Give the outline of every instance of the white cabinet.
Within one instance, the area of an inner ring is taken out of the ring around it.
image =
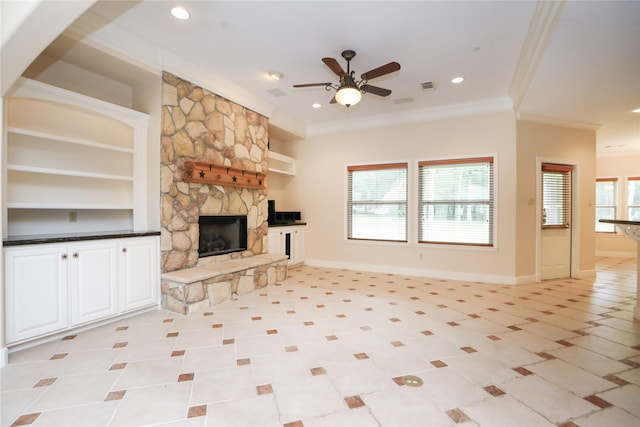
[[[94,240],[56,244],[10,246],[4,248],[5,283],[6,344],[14,344],[116,316],[124,313],[157,305],[159,292],[159,244],[157,235],[116,239]]]
[[[289,258],[289,265],[303,264],[305,258],[304,245],[304,233],[305,229],[304,226],[279,226],[269,228],[268,235],[269,253],[276,254],[286,254]]]
[[[34,247],[18,247],[5,250],[5,287],[6,339],[7,343],[15,342],[37,336],[63,330],[69,326],[68,312],[67,261],[67,246],[53,244]]]
[[[71,326],[75,326],[115,315],[118,311],[117,300],[117,281],[116,272],[117,265],[116,248],[113,242],[108,240],[101,241],[79,242],[68,247],[68,268]]]
[[[154,237],[148,238],[137,238],[123,239],[118,243],[119,257],[119,281],[121,285],[120,307],[121,311],[129,311],[154,304],[158,301],[159,283],[159,254],[158,239]]]

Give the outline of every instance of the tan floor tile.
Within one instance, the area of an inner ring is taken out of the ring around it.
[[[639,394],[640,348],[631,334],[637,334],[637,322],[632,322],[636,262],[601,258],[596,281],[567,279],[520,286],[496,285],[302,266],[290,269],[290,279],[186,317],[159,309],[9,355],[10,365],[0,370],[2,385],[2,425],[10,425],[22,415],[39,414],[33,425],[75,423],[72,415],[94,407],[98,426],[103,418],[114,414],[113,423],[190,427],[246,425],[410,425],[413,419],[427,419],[438,425],[481,426],[547,425],[549,420],[562,425],[601,425],[605,418],[623,427],[639,424],[633,399]],[[422,387],[409,387],[399,380],[403,375],[417,375],[425,379]],[[331,396],[329,403],[315,402],[309,393]],[[89,374],[97,375],[89,387],[84,383]],[[285,408],[286,418],[279,412],[278,404]]]

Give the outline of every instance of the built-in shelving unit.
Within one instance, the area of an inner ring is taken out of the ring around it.
[[[269,153],[269,171],[285,175],[296,175],[296,159],[271,151]]]
[[[4,169],[6,186],[3,190],[4,206],[9,212],[14,211],[10,218],[20,218],[19,210],[29,210],[29,218],[38,217],[37,211],[42,211],[41,220],[47,222],[47,210],[92,210],[95,217],[96,211],[129,211],[131,229],[146,230],[146,141],[148,118],[146,114],[32,80],[22,79],[17,88],[9,97],[7,105],[6,152]],[[11,222],[8,227],[11,234]]]

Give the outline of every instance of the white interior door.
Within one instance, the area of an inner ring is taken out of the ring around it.
[[[542,163],[542,224],[540,244],[540,279],[545,280],[571,277],[572,227],[571,188],[573,166],[567,165],[552,164]]]
[[[541,232],[541,279],[543,280],[563,278],[567,278],[571,276],[571,227],[564,229],[543,229]]]

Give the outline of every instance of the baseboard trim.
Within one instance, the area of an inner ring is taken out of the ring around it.
[[[573,273],[575,273],[573,278],[578,279],[582,279],[593,278],[596,276],[597,272],[594,268],[593,270],[578,270]]]
[[[386,273],[419,277],[425,277],[437,279],[452,280],[507,285],[514,285],[535,283],[535,276],[506,276],[459,272],[440,270],[410,268],[384,265],[379,265],[351,263],[314,259],[305,259],[305,265],[316,267],[353,270],[380,273]]]
[[[624,258],[636,258],[637,256],[637,252],[617,251],[596,251],[595,254],[598,257],[603,257]]]

